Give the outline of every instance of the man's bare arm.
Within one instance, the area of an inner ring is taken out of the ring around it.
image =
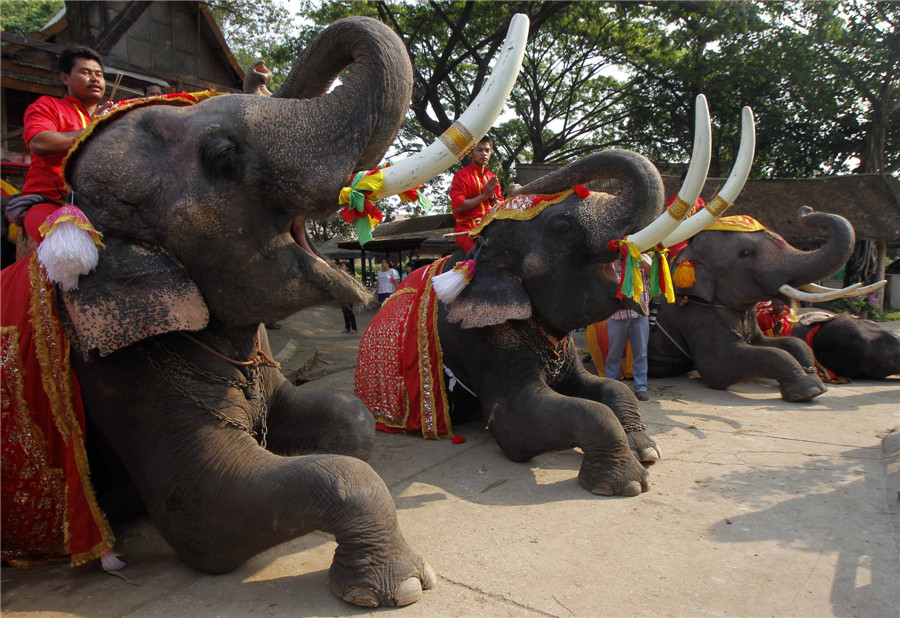
[[[67,132],[47,131],[40,132],[29,140],[28,146],[32,154],[40,156],[48,156],[67,153],[75,143],[83,131],[79,129],[74,131]]]

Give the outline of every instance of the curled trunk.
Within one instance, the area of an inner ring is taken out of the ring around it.
[[[855,242],[855,235],[851,224],[844,218],[838,215],[814,212],[808,207],[802,207],[799,213],[799,222],[803,227],[827,230],[828,239],[824,245],[817,250],[806,252],[800,252],[790,261],[791,269],[788,274],[787,284],[795,287],[824,279],[839,269],[849,258]]]

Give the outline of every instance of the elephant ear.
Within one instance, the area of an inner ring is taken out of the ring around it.
[[[679,253],[674,263],[674,270],[672,278],[676,294],[698,297],[711,304],[715,296],[714,275],[706,260],[700,256],[698,251],[691,251],[693,246],[689,245]]]
[[[461,322],[462,328],[475,328],[498,325],[510,320],[522,320],[530,318],[532,314],[531,302],[521,282],[503,268],[493,267],[488,263],[478,262],[475,275],[469,284],[450,305],[447,319],[451,322]]]
[[[96,348],[103,357],[140,340],[164,333],[184,330],[193,331],[203,329],[209,323],[209,312],[199,289],[183,267],[161,247],[138,241],[107,236],[104,240],[106,247],[95,270],[79,279],[78,288],[61,294],[65,310],[68,316],[67,322],[71,344],[84,354]]]

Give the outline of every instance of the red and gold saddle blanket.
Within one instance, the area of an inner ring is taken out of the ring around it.
[[[385,302],[363,335],[359,349],[355,380],[355,392],[375,417],[377,429],[388,432],[420,433],[426,438],[436,439],[452,437],[441,350],[437,329],[438,299],[432,288],[432,276],[441,273],[446,257],[412,273],[404,279],[400,286]]]
[[[68,559],[73,566],[95,559],[113,547],[114,537],[103,513],[98,506],[92,489],[84,440],[85,417],[79,384],[71,368],[68,345],[56,312],[53,290],[41,265],[33,252],[29,257],[18,260],[0,273],[0,314],[3,320],[0,335],[0,360],[2,367],[0,378],[0,433],[2,437],[1,485],[2,503],[2,560],[21,567]]]

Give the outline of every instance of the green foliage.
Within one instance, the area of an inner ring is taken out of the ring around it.
[[[757,118],[757,148],[752,177],[808,177],[854,171],[896,173],[900,167],[900,2],[857,0],[809,2],[720,1],[638,2],[551,2],[341,1],[303,4],[304,23],[294,28],[279,1],[218,0],[212,2],[243,65],[262,56],[280,81],[309,40],[326,25],[348,15],[368,15],[387,23],[403,40],[414,66],[414,92],[410,111],[390,155],[396,159],[421,149],[447,128],[481,91],[513,13],[529,14],[531,28],[523,68],[505,112],[491,132],[497,145],[491,166],[506,188],[514,179],[516,163],[563,163],[609,147],[627,147],[641,152],[663,168],[687,162],[693,139],[694,98],[699,92],[707,95],[713,122],[713,156],[709,175],[722,177],[730,171],[739,144],[741,107],[751,105]],[[445,209],[449,174],[425,188],[438,213]]]
[[[861,296],[841,298],[821,304],[821,308],[837,313],[845,313],[860,316],[865,316],[877,313],[879,305],[878,306],[877,295],[874,293],[868,296]]]
[[[40,31],[45,24],[64,7],[64,0],[19,0],[13,1],[5,0],[0,9],[0,29],[24,36]]]

